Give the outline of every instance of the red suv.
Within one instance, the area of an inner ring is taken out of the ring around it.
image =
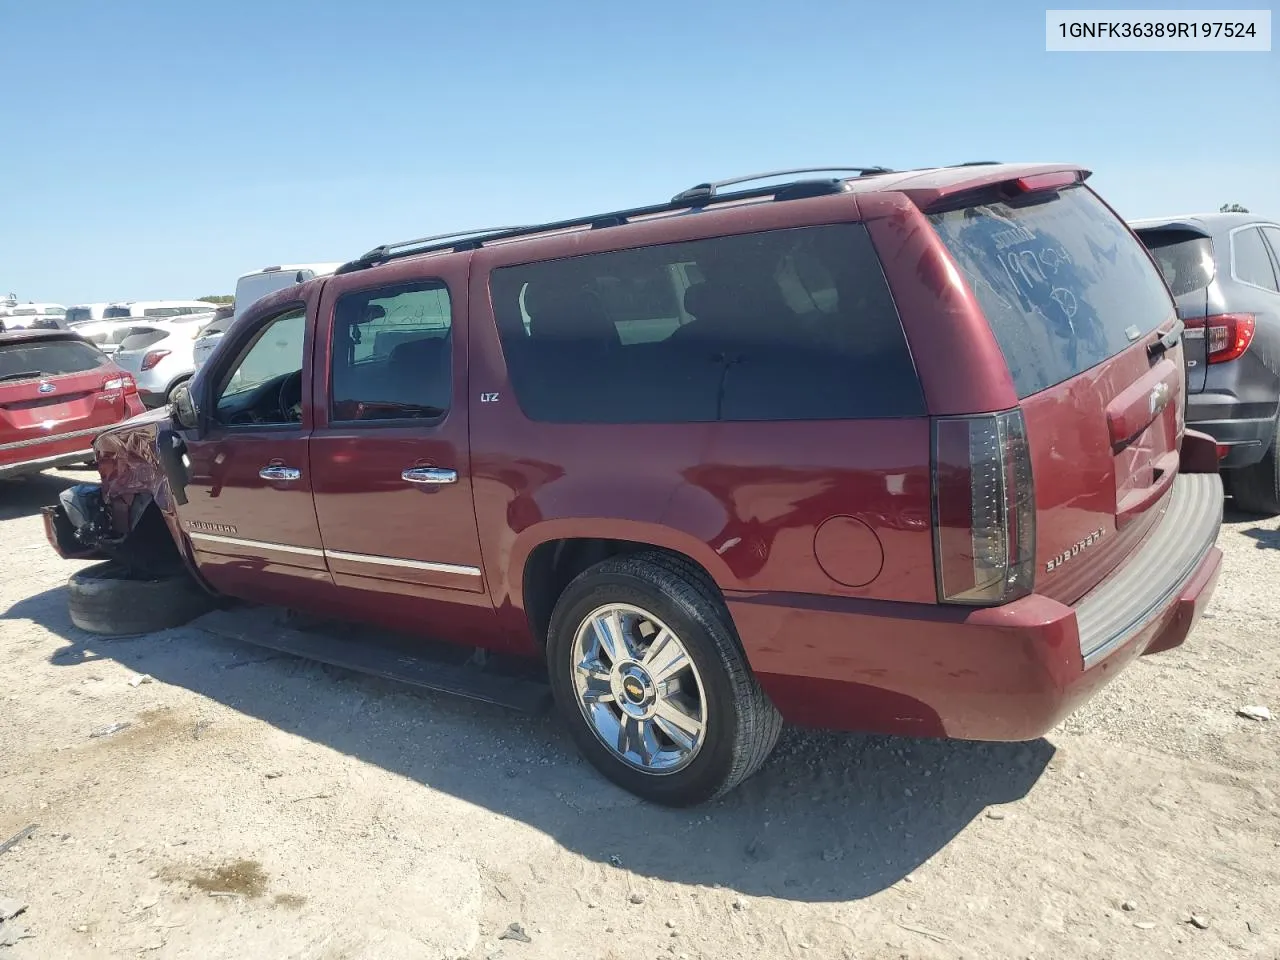
[[[1142,245],[1072,165],[968,165],[906,172],[861,169],[749,188],[739,181],[698,185],[664,204],[533,227],[462,234],[376,248],[337,272],[264,298],[235,322],[173,412],[107,433],[96,445],[104,484],[72,513],[115,518],[75,529],[62,505],[46,510],[50,539],[64,556],[156,550],[154,530],[169,530],[163,546],[209,591],[546,660],[555,700],[582,751],[606,775],[639,795],[668,804],[696,803],[724,793],[760,767],[784,721],[882,733],[1000,740],[1038,738],[1137,656],[1181,644],[1218,577],[1222,491],[1213,441],[1185,430],[1181,330],[1168,289]]]
[[[135,382],[96,347],[72,333],[39,329],[21,329],[0,333],[0,479],[93,460],[92,440],[103,430],[144,411]]]

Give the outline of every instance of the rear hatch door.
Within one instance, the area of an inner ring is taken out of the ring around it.
[[[88,448],[96,431],[121,421],[127,415],[124,386],[119,372],[99,350],[76,338],[0,342],[0,463],[17,463],[38,458],[50,452],[43,449],[58,437],[68,436],[67,449]]]
[[[1002,349],[1019,396],[1031,451],[1037,522],[1035,592],[1072,604],[1108,575],[1143,538],[1160,515],[1178,467],[1185,387],[1182,347],[1176,337],[1161,338],[1178,330],[1171,295],[1142,245],[1112,211],[1085,185],[1074,185],[1016,195],[1001,190],[997,198],[931,215],[931,220],[971,286]]]
[[[1196,223],[1183,221],[1153,226],[1141,226],[1136,229],[1137,234],[1150,251],[1174,297],[1178,316],[1184,323],[1207,317],[1210,312],[1210,290],[1216,275],[1213,241],[1208,231]],[[1184,357],[1188,393],[1202,392],[1205,386],[1207,371],[1207,349],[1204,328],[1192,328],[1184,331]]]

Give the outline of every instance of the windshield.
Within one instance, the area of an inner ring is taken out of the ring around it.
[[[91,309],[82,307],[73,307],[68,310],[66,314],[66,321],[71,325],[89,321],[93,319]]]
[[[114,319],[127,318],[132,316],[131,308],[127,306],[112,306],[105,309],[103,316],[104,319]]]
[[[44,377],[84,372],[97,368],[107,362],[107,357],[91,345],[77,340],[51,340],[0,344],[0,380],[22,379],[26,377]]]
[[[1005,356],[1019,397],[1026,398],[1104,362],[1170,318],[1175,313],[1168,291],[1141,245],[1114,214],[1086,187],[1074,187],[1044,198],[1038,195],[1029,202],[985,204],[932,215],[930,219],[968,281]]]

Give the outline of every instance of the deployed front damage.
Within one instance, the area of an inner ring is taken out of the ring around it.
[[[78,484],[61,492],[58,503],[42,509],[47,538],[57,553],[66,559],[111,559],[136,576],[154,577],[171,575],[191,566],[182,548],[175,506],[186,501],[182,440],[173,430],[167,410],[162,409],[135,418],[98,436],[93,447],[102,480],[101,484]]]

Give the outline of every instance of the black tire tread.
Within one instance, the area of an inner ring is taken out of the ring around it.
[[[103,636],[133,636],[180,626],[213,608],[216,601],[186,574],[158,579],[127,579],[122,576],[123,569],[113,561],[106,561],[83,569],[72,575],[68,582],[68,608],[72,622],[80,629]]]
[[[1280,459],[1277,455],[1277,444],[1280,440],[1280,421],[1278,421],[1276,434],[1268,451],[1258,463],[1230,472],[1230,487],[1237,508],[1248,513],[1269,516],[1280,514]]]
[[[700,567],[682,556],[660,551],[647,551],[607,559],[581,573],[566,589],[586,579],[609,573],[617,574],[638,580],[659,591],[683,609],[684,614],[704,629],[714,645],[737,706],[739,721],[732,753],[732,765],[711,794],[690,802],[704,802],[724,796],[760,769],[774,749],[782,729],[782,718],[752,673],[728,609],[717,587]],[[559,602],[552,618],[552,632],[559,627],[563,613]]]

